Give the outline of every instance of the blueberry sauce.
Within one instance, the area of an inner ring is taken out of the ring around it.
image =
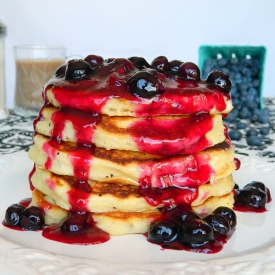
[[[48,239],[59,242],[70,244],[78,244],[85,245],[96,244],[100,244],[105,242],[109,240],[110,238],[109,234],[98,228],[93,220],[88,213],[78,212],[70,212],[69,216],[67,219],[62,225],[54,224],[47,227],[42,231],[42,236]]]
[[[146,99],[142,97],[144,93],[143,89],[147,88],[155,84],[146,83],[146,79],[141,79],[145,84],[140,86],[141,96],[135,92],[131,93],[132,82],[128,85],[128,80],[143,71],[134,68],[130,61],[125,59],[115,59],[112,61],[96,67],[90,75],[81,80],[62,77],[53,77],[47,84],[44,90],[43,98],[48,102],[53,102],[52,95],[59,103],[62,108],[66,107],[94,113],[95,112],[100,114],[104,112],[103,108],[109,100],[115,98],[119,100],[129,100],[134,107],[134,116],[151,116],[173,114],[196,114],[202,112],[208,113],[215,109],[220,112],[225,111],[230,100],[230,96],[227,89],[222,88],[218,85],[206,82],[201,80],[196,81],[180,79],[180,76],[172,79],[168,77],[170,70],[161,73],[154,70],[150,69],[159,80],[164,89],[160,89],[161,93],[153,96],[152,98]],[[87,66],[84,64],[83,70]]]
[[[42,230],[42,236],[48,239],[69,244],[80,244],[84,245],[104,243],[110,239],[109,234],[98,228],[88,209],[89,197],[93,191],[88,181],[95,150],[93,139],[95,128],[100,121],[106,105],[112,99],[123,101],[128,100],[133,107],[134,116],[147,118],[132,124],[128,130],[135,141],[140,151],[166,157],[154,159],[150,162],[146,161],[138,167],[140,174],[138,192],[151,206],[162,206],[160,217],[151,223],[147,236],[149,242],[156,243],[166,249],[173,249],[204,253],[218,253],[235,231],[236,221],[235,213],[230,209],[226,209],[228,216],[222,214],[225,210],[217,209],[210,215],[202,218],[191,210],[191,204],[198,196],[198,187],[208,182],[215,173],[209,164],[209,158],[198,153],[211,145],[205,136],[213,128],[213,121],[209,113],[213,112],[226,113],[230,110],[230,96],[231,82],[227,75],[219,72],[210,75],[206,81],[201,80],[199,68],[193,63],[169,62],[166,57],[161,56],[155,59],[150,66],[145,60],[134,58],[135,62],[121,58],[104,61],[102,57],[91,55],[83,60],[69,61],[67,65],[59,68],[54,76],[47,84],[43,92],[46,107],[56,104],[61,108],[50,117],[53,124],[52,138],[43,144],[42,148],[47,156],[44,168],[51,169],[60,151],[65,149],[68,153],[74,176],[70,183],[72,188],[68,192],[68,199],[71,206],[67,219],[59,224],[54,224],[44,227],[43,211],[29,207],[30,199],[19,202],[25,208],[22,212],[15,205],[7,213],[5,226],[16,229],[23,227],[27,230]],[[255,212],[261,212],[271,199],[269,190],[257,182],[240,190],[235,190],[235,210],[255,208]],[[74,128],[76,144],[61,141],[66,121],[70,121]],[[159,121],[152,116],[167,115],[192,115],[183,119]],[[47,184],[51,190],[55,189],[55,182],[48,179]],[[35,166],[29,175],[30,189],[34,189],[30,179],[35,171]],[[228,144],[230,144],[227,127],[224,131]],[[34,121],[34,125],[43,118],[41,111],[39,117]],[[236,169],[240,169],[240,161],[235,159]],[[35,216],[34,222],[29,218]],[[187,154],[184,158],[179,154]],[[173,160],[169,159],[173,154]]]

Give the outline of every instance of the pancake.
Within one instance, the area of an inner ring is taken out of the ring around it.
[[[220,114],[224,114],[229,113],[232,109],[232,102],[229,93],[231,87],[231,83],[225,87],[221,87],[220,85],[202,80],[198,78],[194,79],[187,78],[179,74],[172,75],[168,72],[164,71],[160,72],[154,69],[136,69],[129,60],[122,58],[116,58],[110,62],[106,62],[99,64],[87,64],[87,60],[79,60],[76,62],[69,62],[58,70],[45,86],[43,97],[46,102],[58,107],[80,110],[93,113],[104,114],[110,116],[126,116],[141,117],[165,115],[183,115],[203,113]],[[139,87],[138,81],[145,83]],[[84,75],[77,75],[82,71]]]
[[[117,180],[121,183],[127,183],[137,185],[147,185],[153,187],[184,186],[192,187],[204,184],[209,181],[214,182],[218,179],[231,175],[236,168],[234,160],[234,147],[227,141],[206,149],[196,154],[188,155],[175,155],[167,157],[156,156],[138,152],[113,150],[107,150],[93,146],[89,147],[73,143],[65,142],[60,142],[38,134],[34,138],[34,144],[29,151],[29,157],[40,167],[59,175],[75,176],[76,178],[85,180],[89,179],[102,182],[109,181],[115,182]]]
[[[113,212],[91,213],[91,215],[97,226],[112,236],[119,235],[139,233],[143,234],[147,232],[149,227],[150,223],[157,219],[161,217],[161,212],[157,209],[151,211],[137,212]],[[45,224],[49,225],[53,223],[58,224],[63,222],[68,216],[70,212],[61,208],[55,204],[55,202],[50,199],[42,193],[35,189],[32,193],[32,197],[31,206],[36,206],[40,208],[44,211],[45,215]],[[233,204],[233,194],[231,193],[221,197],[210,197],[201,205],[193,208],[196,212],[202,215],[209,214],[215,209],[220,206],[227,206],[232,208]]]
[[[49,107],[44,107],[41,111],[39,119],[35,122],[35,131],[46,136],[57,136],[64,141],[89,144],[92,143],[97,147],[105,148],[108,150],[113,149],[122,150],[139,151],[151,154],[161,155],[184,154],[192,154],[203,150],[216,144],[223,142],[225,138],[221,115],[210,115],[205,113],[191,116],[167,116],[139,118],[131,117],[112,117],[103,115],[99,118],[93,114],[79,111]]]
[[[190,202],[192,206],[199,206],[210,197],[220,197],[232,192],[235,183],[234,183],[232,175],[220,179],[214,184],[209,183],[202,185],[198,189],[188,189],[185,191],[181,189],[166,189],[157,190],[151,189],[147,192],[145,187],[141,191],[137,186],[106,182],[88,181],[90,188],[83,189],[84,184],[77,185],[77,180],[73,177],[56,175],[46,170],[36,168],[30,179],[33,186],[47,196],[55,201],[55,204],[67,210],[77,211],[100,212],[139,212],[150,211],[156,208],[160,208],[167,205],[171,200],[176,201],[177,195],[186,202]],[[82,198],[81,202],[79,204],[79,198]],[[150,203],[153,199],[155,203]]]

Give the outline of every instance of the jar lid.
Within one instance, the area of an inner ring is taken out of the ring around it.
[[[7,29],[5,25],[0,21],[0,35],[6,35]]]

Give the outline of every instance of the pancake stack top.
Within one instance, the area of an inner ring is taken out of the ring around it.
[[[52,79],[46,84],[43,94],[45,103],[34,123],[35,134],[34,143],[28,154],[35,164],[30,176],[32,195],[32,204],[45,210],[46,224],[57,223],[63,228],[78,215],[85,216],[85,221],[96,223],[97,227],[112,235],[147,232],[150,223],[154,220],[159,219],[170,209],[192,209],[202,215],[208,214],[220,206],[233,207],[233,191],[234,183],[231,173],[237,168],[234,159],[234,151],[222,121],[222,116],[228,114],[232,108],[230,95],[231,83],[228,76],[218,71],[211,72],[206,80],[200,80],[200,69],[192,62],[169,61],[163,55],[157,58],[149,65],[145,59],[139,57],[110,59],[104,61],[102,57],[90,55],[83,60],[72,60],[58,69]]]

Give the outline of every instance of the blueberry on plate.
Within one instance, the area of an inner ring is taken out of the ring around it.
[[[204,221],[200,219],[194,219],[189,221],[186,225],[186,226],[182,227],[181,238],[181,242],[186,245],[193,248],[200,247],[208,243],[213,240],[214,240],[213,231],[212,227],[207,223]]]
[[[228,222],[232,230],[233,229],[236,227],[237,222],[237,218],[235,212],[230,208],[223,206],[222,206],[215,209],[212,214],[219,215],[223,216]]]
[[[203,219],[203,220],[209,224],[212,228],[215,234],[215,232],[216,232],[222,235],[226,236],[230,233],[231,229],[229,224],[227,220],[222,216],[220,215],[211,214],[207,216]]]
[[[148,240],[154,243],[160,244],[163,243],[168,243],[173,241],[176,240],[176,239],[178,235],[178,228],[176,224],[170,221],[166,221],[165,220],[161,221],[158,221],[151,224],[149,228],[148,235]]]
[[[246,205],[257,208],[265,208],[265,206],[267,202],[267,194],[263,190],[255,188],[252,186],[247,186],[240,190],[239,191],[236,197],[236,203],[240,204],[241,205]]]
[[[40,208],[33,206],[31,206],[27,208],[21,213],[20,224],[22,228],[22,229],[27,230],[33,231],[41,229],[44,225],[44,214]]]
[[[20,218],[21,213],[24,211],[25,207],[19,204],[12,204],[12,205],[8,207],[5,213],[4,223],[10,226],[15,226],[19,224]]]

